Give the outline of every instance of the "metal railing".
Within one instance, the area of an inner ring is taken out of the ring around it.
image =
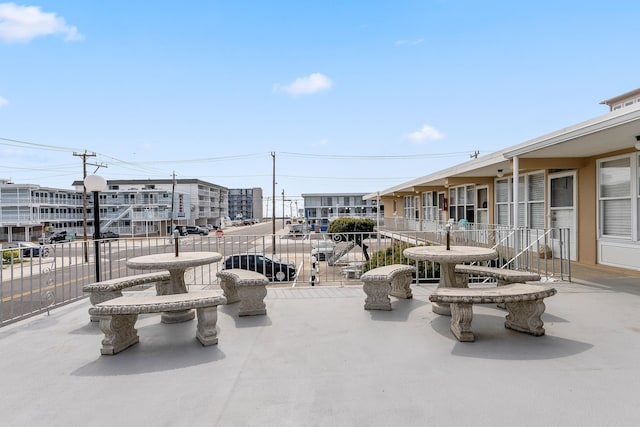
[[[255,268],[271,277],[272,286],[342,286],[361,283],[359,279],[362,272],[374,267],[396,263],[416,265],[416,282],[436,282],[439,278],[438,266],[427,262],[416,263],[403,256],[402,251],[410,245],[437,244],[444,240],[443,232],[387,231],[382,232],[329,234],[325,233],[311,233],[303,236],[281,235],[227,235],[219,238],[214,232],[207,236],[191,235],[179,238],[179,250],[183,252],[204,251],[220,252],[223,256],[220,262],[188,270],[185,280],[187,285],[218,286],[217,272],[225,267],[225,260],[236,254],[264,255],[266,263],[270,259],[295,266],[295,277],[277,275],[277,269],[269,273],[264,266]],[[3,265],[0,271],[0,326],[82,299],[86,296],[82,291],[83,284],[96,282],[94,241],[77,240],[63,243],[41,246],[40,257],[13,249],[3,250]],[[500,255],[497,265],[535,271],[545,277],[570,278],[570,264],[562,251],[558,254],[547,251],[541,256],[541,248],[554,237],[566,246],[567,230],[548,230],[539,232],[535,230],[509,230],[496,227],[482,230],[453,230],[452,244],[494,246]],[[127,259],[138,256],[175,251],[171,237],[152,237],[148,238],[124,238],[100,241],[100,263],[101,281],[145,272],[132,270],[126,266]]]

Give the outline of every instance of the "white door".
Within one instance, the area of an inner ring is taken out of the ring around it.
[[[563,257],[573,260],[577,259],[576,207],[576,174],[574,170],[569,172],[554,173],[549,175],[549,196],[550,200],[549,207],[549,225],[551,229],[569,229],[561,232],[557,230],[553,230],[551,237],[552,249],[554,256],[562,251]]]

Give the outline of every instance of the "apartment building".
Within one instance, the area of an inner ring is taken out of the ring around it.
[[[209,224],[220,226],[224,218],[228,216],[228,188],[196,179],[148,179],[146,180],[107,180],[107,188],[99,193],[101,230],[111,230],[123,235],[141,235],[152,234],[164,235],[170,231],[172,218],[174,225],[202,225]],[[92,197],[89,193],[88,214],[88,222],[92,223]],[[83,189],[83,181],[76,181],[72,184],[80,193]]]
[[[369,218],[375,221],[382,221],[384,216],[384,206],[376,198],[368,200],[364,200],[365,193],[316,193],[312,194],[302,194],[305,218],[312,229],[318,228],[321,232],[326,228],[331,220],[340,217]]]
[[[111,230],[121,235],[135,236],[153,234],[165,235],[170,229],[172,217],[175,225],[203,225],[207,223],[220,226],[224,218],[228,217],[228,188],[195,179],[162,180],[108,180],[106,190],[99,192],[101,231]],[[9,241],[26,240],[35,240],[47,232],[65,230],[78,236],[85,235],[83,191],[83,181],[73,181],[73,189],[59,189],[30,184],[16,184],[6,180],[0,180],[0,239]],[[86,198],[87,218],[87,235],[93,235],[93,193],[88,193]]]
[[[228,197],[229,217],[233,220],[241,220],[254,219],[260,221],[263,219],[263,192],[261,188],[252,188],[248,189],[228,189]]]

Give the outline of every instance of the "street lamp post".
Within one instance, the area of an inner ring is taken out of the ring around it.
[[[99,282],[101,277],[100,272],[100,248],[99,243],[101,237],[100,234],[100,225],[99,202],[99,192],[105,189],[107,184],[105,179],[103,177],[96,175],[88,175],[84,180],[84,185],[87,190],[93,192],[94,212],[94,237],[93,235],[95,252],[95,281]]]

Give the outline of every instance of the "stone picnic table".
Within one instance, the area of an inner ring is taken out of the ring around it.
[[[170,279],[167,286],[158,289],[158,295],[166,295],[188,293],[184,277],[185,272],[188,268],[210,264],[222,260],[222,255],[217,252],[181,252],[176,257],[175,253],[164,253],[141,256],[128,259],[126,263],[127,267],[138,270],[168,270],[170,274]],[[191,310],[183,312],[167,312],[162,315],[162,323],[178,323],[193,319],[196,314]]]
[[[481,247],[467,246],[452,246],[448,249],[444,246],[430,245],[432,246],[419,246],[408,248],[403,251],[403,255],[408,258],[417,261],[430,261],[440,264],[440,278],[438,288],[452,288],[465,286],[457,283],[456,276],[455,267],[457,263],[488,261],[496,259],[499,255],[494,249]],[[442,315],[452,315],[448,304],[434,303],[432,303],[432,311]]]

